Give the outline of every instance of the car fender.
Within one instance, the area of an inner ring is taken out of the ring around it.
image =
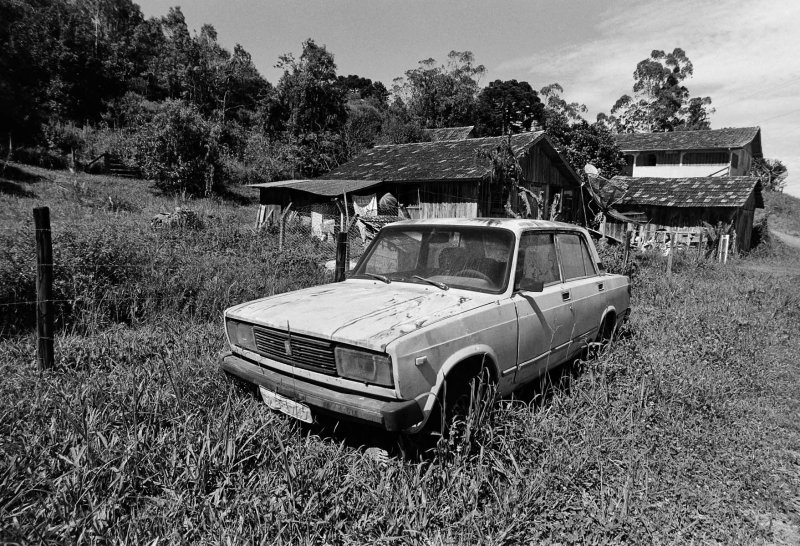
[[[460,363],[470,358],[478,356],[486,356],[489,361],[490,365],[495,377],[500,377],[500,371],[497,364],[498,360],[497,356],[493,348],[486,344],[474,344],[462,348],[454,352],[448,357],[440,368],[437,374],[436,383],[432,386],[431,390],[417,397],[418,402],[422,402],[423,397],[428,397],[424,402],[423,410],[426,415],[426,419],[432,409],[438,395],[444,384],[445,379],[448,373]]]

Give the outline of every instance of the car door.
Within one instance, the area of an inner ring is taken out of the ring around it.
[[[523,383],[532,379],[543,373],[548,369],[562,362],[566,357],[573,327],[573,318],[569,300],[565,298],[555,244],[555,233],[538,230],[523,233],[521,237],[515,276],[515,285],[519,285],[521,280],[526,279],[533,282],[543,282],[542,292],[520,289],[515,291],[513,297],[518,317],[518,352],[517,367],[513,370],[515,383]],[[531,283],[521,283],[525,286]]]
[[[605,288],[603,280],[597,273],[596,265],[591,258],[585,238],[580,232],[558,233],[556,237],[557,245],[564,283],[563,288],[569,296],[574,314],[575,328],[571,338],[572,344],[569,350],[569,354],[574,354],[585,346],[587,342],[594,339],[603,311],[604,292]]]

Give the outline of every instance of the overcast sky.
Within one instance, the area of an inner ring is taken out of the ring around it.
[[[694,65],[694,77],[685,82],[692,96],[711,96],[716,112],[712,117],[712,128],[760,125],[765,156],[779,158],[790,168],[788,192],[800,196],[800,57],[800,0],[758,1],[754,0],[672,1],[619,0],[611,2],[518,0],[455,1],[415,0],[296,0],[191,0],[180,4],[191,30],[197,30],[206,22],[217,28],[219,41],[228,48],[240,42],[252,55],[259,70],[274,84],[281,74],[274,66],[280,53],[300,51],[302,41],[310,37],[333,52],[340,74],[356,74],[389,84],[420,60],[431,57],[443,62],[450,50],[470,50],[487,70],[482,86],[495,79],[527,80],[535,89],[556,81],[564,87],[566,99],[588,105],[590,122],[598,112],[607,111],[620,95],[631,92],[634,66],[654,49],[683,48]],[[178,0],[138,0],[146,16],[162,16]]]

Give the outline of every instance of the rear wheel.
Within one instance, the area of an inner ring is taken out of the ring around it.
[[[603,320],[596,336],[596,342],[602,345],[606,345],[612,341],[616,331],[616,316],[613,312],[609,312]]]

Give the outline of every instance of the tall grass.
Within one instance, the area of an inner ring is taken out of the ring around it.
[[[103,191],[71,184],[66,187],[69,199],[67,207],[54,207],[53,237],[54,257],[54,293],[58,325],[78,332],[115,323],[143,323],[163,314],[176,314],[196,320],[212,320],[220,316],[223,309],[235,303],[328,281],[329,276],[321,265],[326,259],[322,247],[296,233],[288,233],[285,251],[278,252],[278,233],[252,230],[251,219],[232,215],[225,204],[208,200],[188,203],[196,208],[203,219],[203,230],[151,228],[148,212],[172,208],[163,204],[155,207],[120,195],[119,190]],[[0,229],[0,303],[5,312],[0,315],[0,335],[29,329],[35,321],[35,252],[29,199],[17,199],[18,209],[6,211],[7,216],[17,216]]]
[[[81,220],[83,248],[112,246],[117,234],[123,242],[145,241],[144,262],[177,267],[177,279],[161,273],[106,286],[107,293],[131,284],[151,294],[169,288],[172,295],[193,286],[192,306],[165,303],[119,323],[109,313],[98,328],[64,327],[56,343],[61,368],[40,375],[35,369],[33,336],[23,333],[0,340],[0,537],[10,542],[145,543],[153,542],[331,544],[705,543],[746,544],[792,540],[800,522],[795,508],[800,492],[796,476],[800,439],[796,418],[800,389],[796,355],[800,316],[796,277],[754,271],[740,265],[697,267],[678,261],[670,280],[657,256],[639,263],[630,326],[611,347],[572,369],[551,375],[529,395],[499,402],[477,415],[483,424],[463,440],[415,459],[401,456],[402,439],[346,425],[301,425],[270,410],[221,375],[216,358],[224,347],[221,323],[211,310],[254,292],[289,288],[253,277],[273,272],[272,248],[229,225],[183,234],[149,233],[144,215],[121,218],[107,234],[100,229],[108,217]],[[393,456],[380,462],[364,453],[371,446],[387,447]],[[226,295],[231,282],[266,283]],[[221,204],[214,214],[234,219],[240,210]],[[275,280],[299,266],[288,260]],[[212,271],[225,280],[214,285]],[[224,272],[232,263],[240,273]]]

